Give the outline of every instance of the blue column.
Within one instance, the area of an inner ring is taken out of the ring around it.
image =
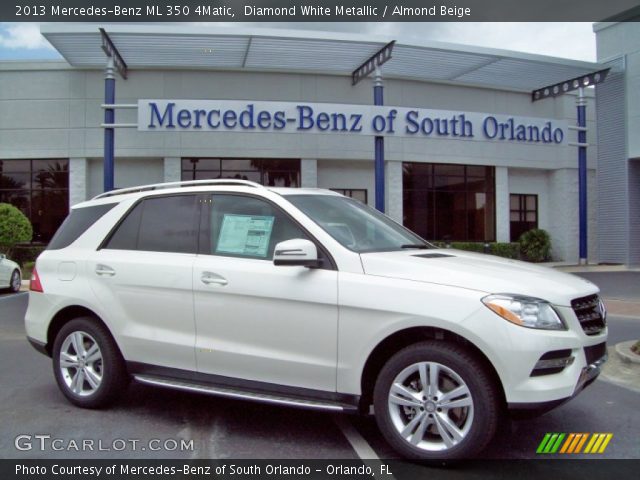
[[[385,176],[384,153],[384,136],[375,136],[375,208],[384,214],[385,208]],[[384,104],[383,99],[383,86],[382,77],[380,71],[376,69],[374,81],[374,105],[381,106]]]
[[[107,126],[104,130],[104,192],[114,190],[114,128]],[[105,76],[105,104],[113,105],[115,102],[115,80],[113,59],[109,56]],[[115,120],[115,113],[113,108],[106,108],[104,116],[105,124],[113,124]]]
[[[587,151],[586,144],[587,139],[586,132],[586,101],[582,87],[580,88],[577,103],[577,126],[579,127],[578,134],[578,161],[579,191],[579,256],[581,264],[586,264],[588,259],[587,240],[588,211],[587,202],[587,162],[586,155]]]

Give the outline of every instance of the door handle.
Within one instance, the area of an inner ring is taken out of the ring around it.
[[[95,273],[100,276],[114,276],[116,272],[115,271],[114,269],[106,265],[100,264],[99,263],[96,267]]]
[[[202,283],[209,285],[213,284],[223,286],[227,285],[228,281],[223,277],[217,274],[210,272],[203,272],[201,279]]]

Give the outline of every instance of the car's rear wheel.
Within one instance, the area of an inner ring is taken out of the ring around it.
[[[401,454],[411,459],[426,460],[455,459],[472,457],[487,445],[496,432],[501,404],[496,386],[477,357],[458,345],[437,341],[426,341],[405,348],[389,359],[380,372],[374,391],[374,404],[377,423],[388,442]]]
[[[21,286],[21,277],[20,273],[17,269],[13,271],[10,282],[10,288],[12,292],[16,293],[20,290]]]
[[[56,337],[52,353],[55,378],[63,394],[75,405],[86,408],[98,408],[106,406],[113,402],[126,384],[127,374],[123,359],[114,340],[104,326],[91,317],[83,317],[72,320],[63,326]]]

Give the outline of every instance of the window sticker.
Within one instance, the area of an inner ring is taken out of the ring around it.
[[[243,215],[225,214],[221,226],[216,249],[216,253],[222,253],[262,257],[266,257],[273,228],[274,220],[274,216],[259,216]]]

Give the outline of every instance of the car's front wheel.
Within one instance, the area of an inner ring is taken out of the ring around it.
[[[473,456],[487,445],[496,432],[501,405],[497,387],[477,357],[459,345],[440,341],[426,341],[405,348],[390,358],[379,373],[374,392],[374,406],[377,423],[386,440],[400,453],[409,458],[420,460],[438,460],[468,458]]]
[[[94,319],[90,317],[83,317],[72,320],[63,326],[56,337],[52,351],[54,374],[59,387],[64,395],[75,405],[86,408],[99,408],[107,405],[113,401],[126,384],[127,374],[123,359],[116,344],[107,329]]]

